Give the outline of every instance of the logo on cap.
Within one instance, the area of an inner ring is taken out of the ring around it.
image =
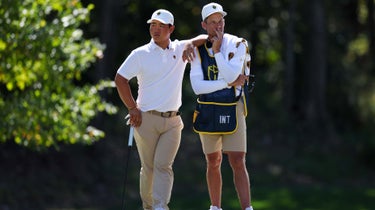
[[[227,14],[223,9],[221,5],[217,3],[210,3],[208,4],[203,7],[201,12],[202,16],[202,20],[204,20],[209,16],[214,13],[219,13],[223,15],[224,16],[228,15]]]
[[[147,21],[147,23],[151,23],[152,20],[157,20],[163,23],[164,24],[169,24],[173,25],[174,23],[174,19],[173,14],[168,11],[164,9],[161,9],[157,10],[153,13],[151,18]]]

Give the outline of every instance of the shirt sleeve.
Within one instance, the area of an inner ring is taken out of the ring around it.
[[[222,51],[220,52],[215,54],[215,58],[220,74],[228,84],[234,82],[242,72],[243,64],[245,60],[246,56],[246,47],[244,44],[240,44],[237,48],[233,47],[233,49],[230,49],[226,51],[229,52],[233,53],[233,57],[229,60],[229,55],[228,53],[228,58],[225,58],[225,56]]]
[[[128,80],[129,80],[136,76],[137,75],[137,71],[139,71],[139,63],[137,54],[135,50],[134,49],[131,53],[125,60],[121,65],[117,71],[118,75],[119,74]]]
[[[192,88],[195,94],[199,95],[200,94],[204,94],[209,93],[228,87],[226,82],[222,79],[216,80],[204,80],[203,72],[202,70],[200,57],[197,48],[195,48],[195,54],[197,55],[195,59],[190,63],[191,67],[190,76],[190,80]]]

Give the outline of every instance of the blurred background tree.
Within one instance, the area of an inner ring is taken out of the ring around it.
[[[102,57],[104,46],[95,39],[85,39],[83,30],[78,27],[89,21],[89,13],[94,7],[93,3],[84,8],[79,1],[57,1],[53,0],[39,1],[25,0],[21,1],[1,0],[0,19],[1,26],[0,53],[1,60],[0,69],[0,107],[1,111],[0,134],[0,141],[14,141],[18,144],[34,149],[53,146],[57,147],[59,142],[71,144],[78,143],[90,144],[95,140],[104,137],[104,132],[89,125],[92,118],[100,111],[105,111],[113,114],[117,108],[102,100],[98,92],[111,85],[108,81],[97,84],[90,84],[82,77],[82,73],[97,59]]]
[[[147,21],[154,10],[165,7],[175,15],[176,29],[171,39],[187,39],[204,32],[201,28],[201,7],[210,1],[201,0],[149,1],[134,0],[20,1],[1,0],[0,15],[0,55],[1,62],[0,77],[1,139],[4,143],[0,147],[0,168],[11,176],[0,176],[0,208],[21,209],[71,208],[118,209],[121,203],[122,175],[128,173],[128,189],[125,198],[130,209],[139,209],[138,181],[139,169],[136,151],[132,157],[131,166],[127,172],[123,170],[127,133],[123,118],[127,113],[111,83],[119,66],[133,49],[150,41]],[[375,164],[375,59],[375,29],[374,0],[299,1],[295,0],[236,0],[232,1],[218,1],[228,13],[225,28],[226,32],[246,38],[250,44],[252,59],[252,70],[256,77],[255,91],[252,95],[248,120],[248,162],[253,188],[254,209],[341,209],[373,209]],[[171,205],[172,209],[205,209],[209,205],[204,176],[205,164],[197,134],[192,132],[191,119],[196,97],[193,93],[188,79],[189,69],[187,65],[184,83],[182,113],[185,126],[180,149],[175,162],[175,186]],[[239,205],[232,187],[230,169],[224,163],[222,171],[225,182],[223,197],[225,209],[238,209]],[[58,152],[52,149],[36,154],[28,148],[56,145],[65,141]],[[22,177],[22,181],[14,183],[10,177]],[[69,143],[91,143],[90,147]],[[12,144],[13,140],[27,149]],[[103,141],[91,142],[103,136]],[[119,109],[117,115],[109,115]]]

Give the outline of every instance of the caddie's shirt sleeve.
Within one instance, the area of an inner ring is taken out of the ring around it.
[[[195,53],[196,57],[190,64],[191,68],[190,75],[190,80],[192,88],[195,94],[199,95],[200,94],[204,94],[213,92],[228,87],[227,84],[222,78],[217,80],[204,80],[204,78],[201,63],[201,59],[198,51],[196,47],[195,49]]]
[[[243,65],[246,58],[246,46],[242,43],[237,46],[236,43],[238,43],[238,38],[229,37],[225,35],[220,52],[215,54],[215,59],[219,70],[219,74],[223,77],[225,81],[229,84],[235,81],[242,72]]]

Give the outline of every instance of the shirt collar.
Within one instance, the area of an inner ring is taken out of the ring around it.
[[[158,48],[162,49],[160,47],[160,46],[157,45],[153,39],[151,39],[150,44],[150,49],[154,50]],[[174,49],[174,45],[172,41],[170,40],[169,39],[169,44],[167,48],[168,49]]]

